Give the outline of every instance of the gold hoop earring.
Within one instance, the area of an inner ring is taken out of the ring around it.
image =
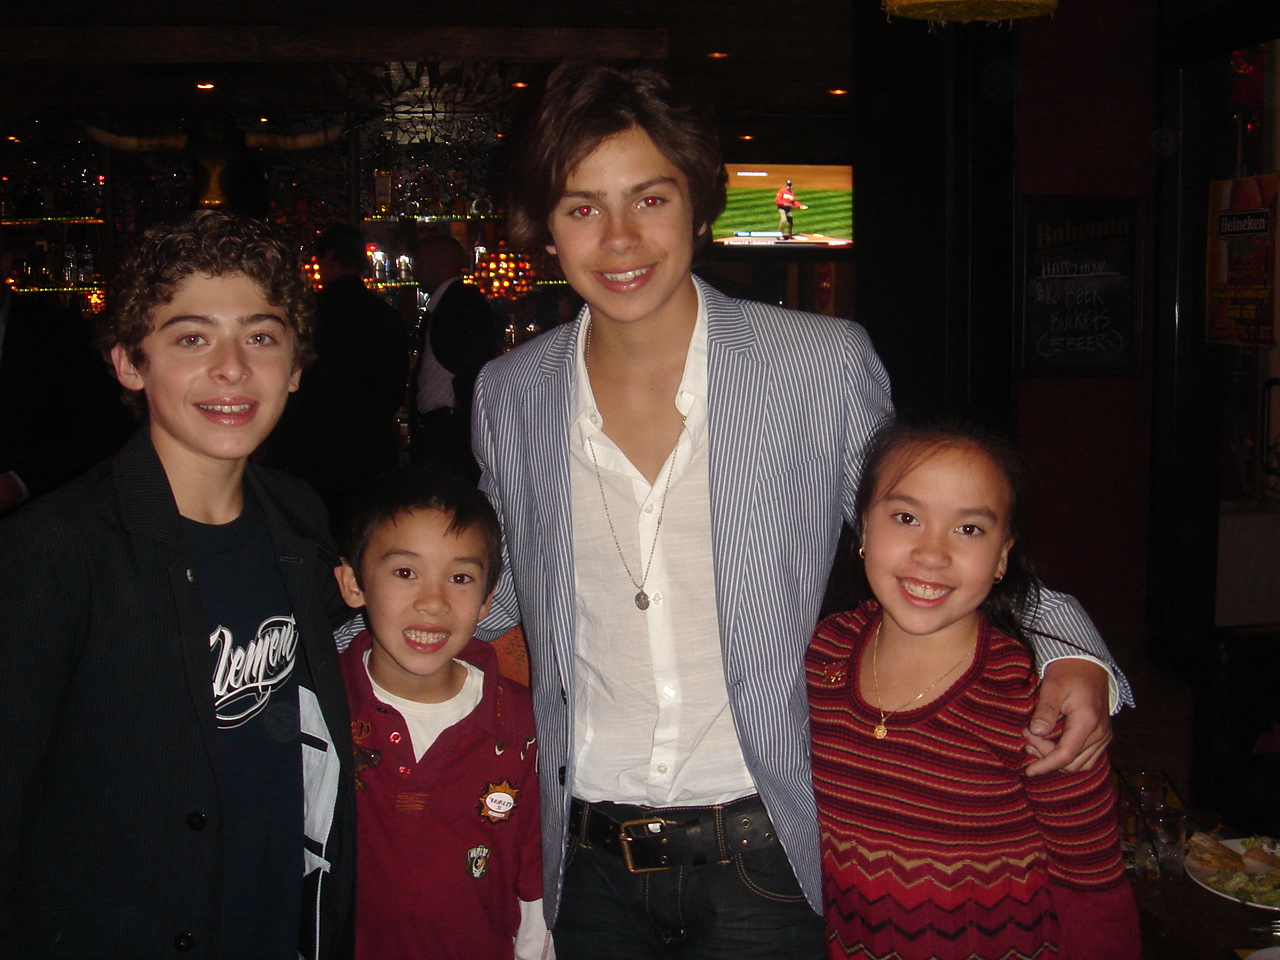
[[[860,558],[865,560],[865,546],[860,546],[857,551]]]

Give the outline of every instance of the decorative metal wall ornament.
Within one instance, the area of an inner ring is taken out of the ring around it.
[[[887,15],[927,20],[935,23],[983,21],[1007,21],[1053,13],[1058,8],[1058,0],[883,0],[883,8]]]
[[[513,107],[513,90],[506,65],[500,62],[483,61],[479,62],[453,62],[391,63],[385,65],[383,79],[388,95],[383,104],[385,112],[382,121],[392,139],[399,143],[416,143],[425,141],[448,142],[495,143],[510,125]]]
[[[372,197],[367,208],[377,216],[454,217],[485,215],[495,209],[491,197],[498,194],[496,153],[514,121],[516,91],[507,65],[496,61],[386,63],[378,77],[384,95],[379,116],[363,125],[361,156],[369,158],[376,176],[394,176],[389,198]]]

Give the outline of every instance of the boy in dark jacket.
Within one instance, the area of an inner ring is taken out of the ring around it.
[[[296,387],[310,338],[310,303],[292,256],[262,223],[204,210],[179,226],[151,229],[122,264],[101,338],[118,380],[146,410],[146,426],[114,457],[0,525],[0,882],[0,956],[29,958],[152,958],[184,954],[204,958],[338,958],[348,951],[354,860],[354,814],[347,713],[331,627],[340,610],[323,507],[305,484],[248,463]]]

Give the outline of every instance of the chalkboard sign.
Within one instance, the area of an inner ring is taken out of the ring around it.
[[[1143,208],[1141,202],[1124,197],[1024,197],[1021,364],[1023,375],[1119,375],[1139,373],[1142,353],[1141,321]]]

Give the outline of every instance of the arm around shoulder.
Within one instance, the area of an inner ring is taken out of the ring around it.
[[[842,442],[844,480],[841,495],[841,509],[846,521],[851,524],[855,523],[854,504],[860,479],[864,452],[868,442],[882,424],[894,416],[889,378],[865,328],[851,321],[847,321],[848,329],[842,368],[842,399],[847,405]]]
[[[1039,757],[1027,771],[1034,776],[1062,768],[1071,771],[1086,770],[1096,764],[1111,738],[1110,715],[1121,702],[1132,704],[1131,690],[1091,621],[1074,598],[1044,589],[1038,609],[1027,625],[1043,676],[1036,709],[1026,734],[1029,752]],[[1061,739],[1056,743],[1045,738],[1060,717],[1067,719]]]
[[[506,531],[507,523],[499,480],[493,469],[496,452],[488,410],[487,367],[477,380],[472,415],[472,443],[474,456],[482,471],[479,486],[494,508],[503,531],[502,567],[494,590],[489,614],[477,626],[475,635],[489,642],[501,636],[521,621],[511,573]]]

